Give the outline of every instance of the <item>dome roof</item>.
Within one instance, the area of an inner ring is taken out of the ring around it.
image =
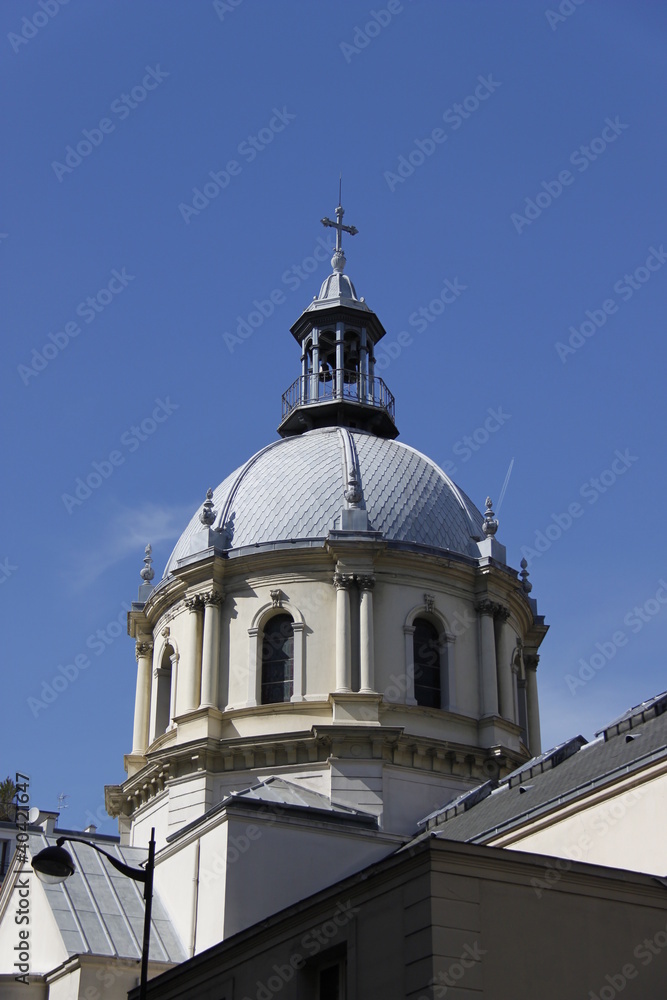
[[[333,305],[341,305],[361,311],[372,312],[363,298],[358,297],[355,287],[349,276],[344,273],[344,269],[346,262],[345,256],[342,250],[336,250],[331,261],[333,270],[332,274],[326,277],[320,288],[319,295],[315,297],[305,312],[318,311],[324,309],[328,309]]]
[[[342,302],[359,310],[370,311],[365,302],[358,298],[355,287],[350,277],[339,270],[334,272],[325,279],[321,286],[319,294],[307,309],[311,311],[336,303]]]
[[[448,550],[478,558],[477,540],[483,538],[483,517],[471,501],[433,461],[407,445],[366,432],[340,427],[326,427],[276,441],[263,449],[225,479],[212,494],[216,517],[213,528],[227,534],[227,547],[233,550],[264,543],[326,538],[330,530],[340,528],[341,510],[347,506],[366,508],[369,530],[381,533],[386,540]],[[175,547],[164,572],[166,577],[191,550],[191,538],[203,528],[197,511]]]

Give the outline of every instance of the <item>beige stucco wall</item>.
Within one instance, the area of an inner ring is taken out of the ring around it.
[[[50,907],[46,899],[45,892],[42,884],[33,872],[18,874],[10,870],[3,885],[2,894],[3,904],[0,913],[0,974],[17,975],[18,971],[13,967],[16,960],[14,947],[20,943],[18,934],[20,930],[28,930],[30,935],[28,939],[30,956],[29,962],[31,975],[42,975],[66,960],[68,956]],[[23,881],[28,880],[29,924],[16,925],[15,916],[19,901],[15,884],[15,877]]]
[[[665,832],[667,828],[667,775],[664,763],[596,793],[568,807],[562,807],[554,817],[546,817],[531,827],[495,842],[518,850],[551,855],[570,860],[577,860],[664,876],[667,872],[667,855],[665,851]]]
[[[319,962],[346,953],[347,996],[375,1000],[432,1000],[436,998],[506,1000],[567,1000],[578,997],[623,995],[623,1000],[653,1000],[663,996],[667,955],[667,900],[662,886],[646,877],[576,863],[549,892],[538,894],[533,885],[549,858],[430,840],[413,855],[396,855],[359,879],[347,880],[276,920],[209,952],[154,984],[148,996],[168,1000],[196,995],[201,1000],[234,996],[235,1000],[279,995],[284,1000],[315,995],[312,976]]]

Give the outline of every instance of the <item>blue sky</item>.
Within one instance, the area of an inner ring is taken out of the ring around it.
[[[488,0],[317,3],[246,0],[167,2],[16,0],[0,7],[0,57],[5,146],[0,244],[4,276],[3,465],[0,589],[5,624],[0,774],[29,773],[33,804],[53,809],[64,792],[63,825],[116,825],[103,816],[103,785],[123,780],[122,755],[130,749],[136,665],[132,641],[125,634],[125,608],[136,595],[145,543],[153,543],[157,576],[204,492],[275,436],[282,393],[299,372],[298,350],[288,330],[329,270],[312,256],[326,233],[318,220],[334,212],[341,169],[346,220],[361,232],[347,243],[348,272],[388,331],[378,368],[394,394],[401,439],[433,457],[482,508],[488,493],[497,502],[511,466],[497,533],[515,567],[528,555],[534,596],[551,629],[542,647],[539,675],[544,744],[592,732],[626,708],[666,688],[667,595],[663,532],[665,486],[664,318],[667,285],[665,159],[667,9],[653,2],[496,2]],[[40,708],[44,686],[79,662],[55,700]],[[81,500],[76,483],[97,471],[99,485]]]

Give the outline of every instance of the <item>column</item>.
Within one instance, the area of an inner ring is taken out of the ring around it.
[[[137,672],[132,754],[144,754],[148,746],[151,685],[151,673],[153,642],[149,641],[137,641],[136,646]]]
[[[315,327],[312,332],[312,364],[311,387],[309,397],[311,401],[316,401],[319,397],[319,369],[320,365],[319,352],[319,330]]]
[[[362,327],[361,331],[360,346],[360,359],[359,363],[360,381],[360,398],[367,402],[369,398],[368,363],[369,356],[368,347],[367,331],[366,327]]]
[[[371,576],[363,576],[358,578],[358,583],[361,591],[360,604],[360,692],[365,693],[374,693],[374,632],[373,609],[373,589],[375,585],[375,578]]]
[[[336,573],[333,581],[337,591],[336,612],[336,692],[351,692],[351,639],[350,596],[349,591],[352,581],[352,576]]]
[[[414,690],[414,640],[415,626],[404,626],[405,661],[406,667],[405,704],[410,705],[417,705]]]
[[[305,634],[306,630],[305,623],[293,621],[292,627],[294,639],[293,652],[293,693],[290,699],[293,702],[303,701],[305,692],[304,659]]]
[[[490,600],[483,600],[476,605],[475,609],[478,613],[480,626],[481,677],[481,712],[482,716],[498,715],[497,677],[494,624],[493,615],[497,607]]]
[[[541,739],[536,671],[539,658],[537,655],[524,655],[526,681],[527,713],[529,749],[533,757],[541,753]]]
[[[375,362],[375,358],[373,354],[373,345],[371,341],[369,345],[368,362],[368,388],[369,400],[373,403],[375,395],[375,388],[374,384],[375,372],[374,368]]]
[[[218,708],[219,684],[220,613],[219,608],[222,601],[222,595],[213,589],[204,595],[204,613],[202,667],[201,702],[200,707],[207,707]]]
[[[170,679],[170,689],[169,720],[167,729],[175,728],[175,719],[177,715],[176,703],[179,677],[178,676],[178,667],[179,657],[178,653],[174,651],[172,646],[172,652],[169,657],[170,661],[170,669],[169,673]]]
[[[298,399],[299,403],[304,403],[308,401],[309,394],[308,375],[308,358],[307,351],[304,346],[302,357],[301,355],[301,377],[299,385]]]
[[[248,686],[246,707],[255,707],[261,699],[261,678],[257,675],[259,674],[258,651],[259,636],[260,630],[256,627],[248,629],[249,643]]]
[[[336,354],[335,397],[338,398],[343,398],[344,380],[343,374],[344,364],[344,324],[340,321],[336,326]]]
[[[200,594],[186,599],[185,603],[190,613],[189,624],[189,637],[188,650],[180,667],[181,675],[179,687],[180,703],[180,712],[184,713],[196,710],[200,702],[201,677],[202,633],[202,615],[203,601]]]
[[[514,633],[508,624],[509,610],[505,608],[500,608],[496,617],[498,632],[497,657],[498,681],[500,702],[499,713],[503,718],[513,722],[517,721],[514,702],[514,688],[512,668],[512,662],[514,647]]]
[[[457,704],[457,686],[456,665],[454,651],[455,636],[444,633],[440,659],[441,671],[441,692],[446,693],[446,701],[441,703],[442,707],[455,713],[458,709]]]

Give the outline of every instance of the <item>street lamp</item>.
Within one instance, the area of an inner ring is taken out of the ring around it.
[[[75,866],[70,853],[62,846],[65,841],[85,844],[104,856],[115,869],[134,880],[144,884],[145,911],[141,965],[140,1000],[145,1000],[146,991],[152,903],[155,850],[155,832],[154,827],[151,831],[148,856],[145,868],[136,869],[127,865],[91,842],[77,837],[62,836],[57,839],[55,846],[45,848],[32,859],[32,867],[41,881],[47,884],[61,883],[75,872]]]

